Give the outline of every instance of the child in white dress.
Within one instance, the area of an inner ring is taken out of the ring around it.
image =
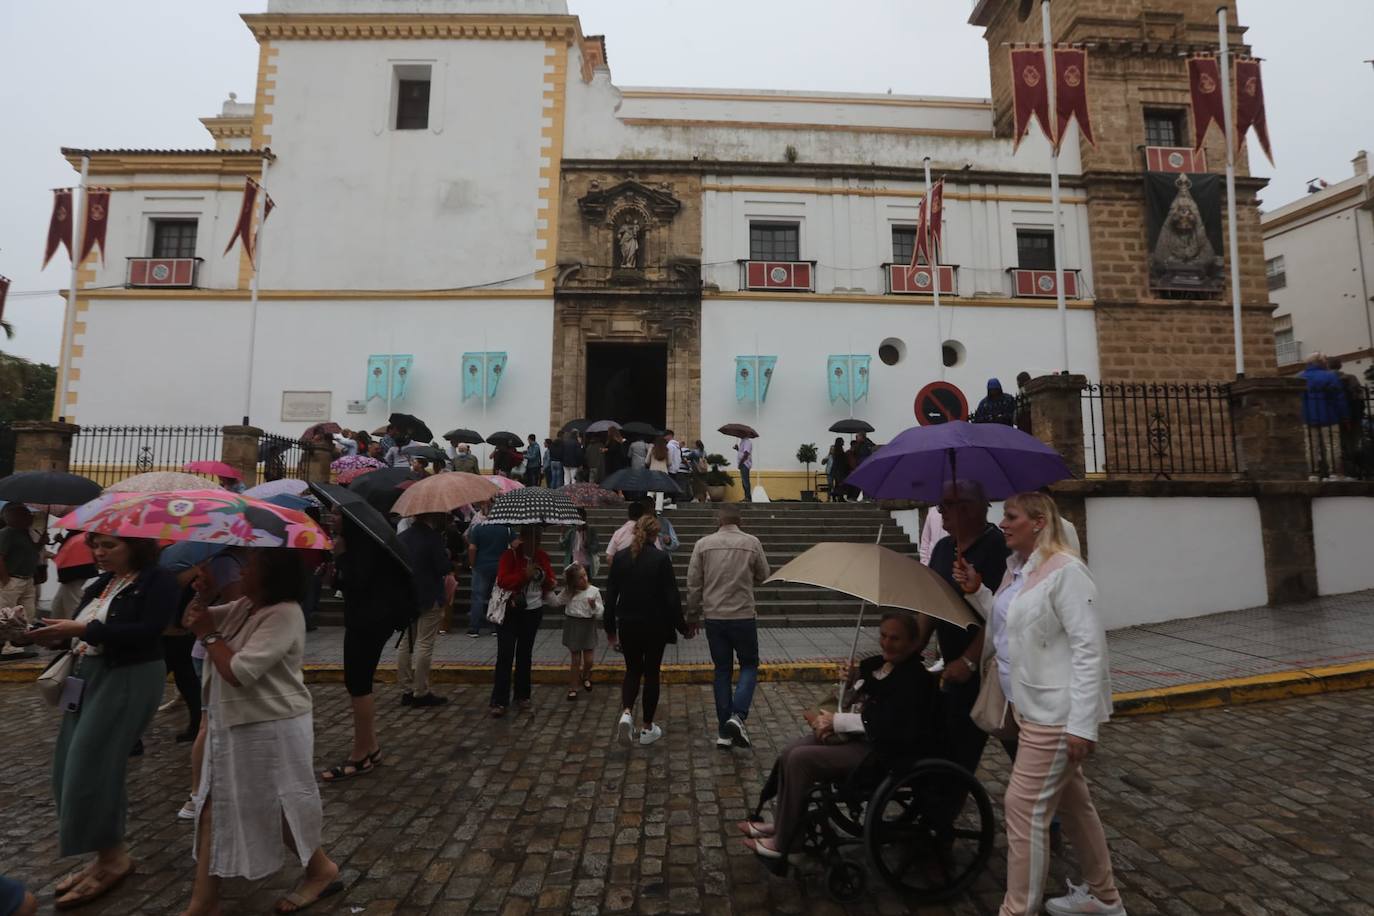
[[[589,692],[592,688],[591,673],[594,651],[597,645],[598,625],[604,614],[604,606],[599,589],[590,584],[586,568],[575,562],[565,569],[565,586],[554,601],[564,607],[563,645],[570,650],[570,686],[567,697],[570,702],[577,699],[579,685]]]

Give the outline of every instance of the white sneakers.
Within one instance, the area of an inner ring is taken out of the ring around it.
[[[633,716],[630,711],[624,711],[619,718],[617,726],[617,736],[619,741],[628,744],[633,744],[635,733]]]
[[[1086,885],[1075,885],[1071,882],[1067,882],[1069,893],[1064,896],[1047,900],[1045,904],[1046,910],[1053,916],[1127,916],[1124,906],[1120,901],[1110,904],[1100,901],[1091,893]]]
[[[717,737],[715,743],[717,748],[724,749],[732,749],[734,745],[734,740],[730,737],[722,735]]]
[[[657,724],[653,724],[647,729],[640,731],[639,742],[641,746],[647,746],[652,744],[659,740],[663,734],[661,727]]]
[[[739,715],[732,715],[725,724],[724,729],[734,746],[742,748],[752,747],[743,722]]]
[[[190,797],[177,813],[177,818],[181,820],[194,820],[196,816],[196,811],[194,799]]]

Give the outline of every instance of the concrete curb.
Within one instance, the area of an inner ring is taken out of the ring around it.
[[[1201,682],[1114,695],[1114,715],[1122,717],[1222,707],[1374,687],[1374,660],[1339,665],[1293,670],[1249,677]],[[827,684],[837,681],[841,665],[833,662],[799,662],[761,665],[759,681]],[[431,671],[431,682],[444,685],[484,686],[491,684],[491,665],[435,664]],[[664,665],[663,682],[670,684],[712,684],[713,667],[708,664]],[[0,666],[0,684],[31,684],[44,667],[34,663],[7,663]],[[344,678],[341,664],[306,664],[305,679],[310,684],[341,684]],[[533,682],[546,685],[566,685],[569,670],[562,666],[536,665],[532,670]],[[593,670],[593,682],[600,684],[618,684],[624,669],[604,667]],[[396,672],[394,665],[378,669],[376,679],[380,683],[395,684]]]

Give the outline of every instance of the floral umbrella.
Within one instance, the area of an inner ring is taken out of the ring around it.
[[[360,468],[378,468],[386,466],[384,462],[366,455],[346,455],[331,462],[330,469],[336,472]]]
[[[348,485],[360,477],[380,469],[376,467],[355,467],[342,470],[337,473],[336,478],[337,483],[344,485]]]
[[[60,527],[125,537],[147,538],[165,541],[192,541],[232,546],[326,549],[331,544],[324,530],[304,513],[224,490],[198,489],[169,492],[139,493],[109,492],[73,511],[58,522]]]
[[[168,471],[166,472],[150,472],[136,475],[122,480],[107,488],[106,492],[141,493],[168,492],[182,490],[193,490],[214,489],[203,477],[185,473]]]
[[[500,475],[491,475],[486,478],[500,489],[502,493],[523,488],[523,484],[511,478]]]
[[[583,508],[606,507],[623,505],[626,501],[618,494],[591,483],[573,483],[562,488],[562,492],[571,499],[574,505]]]

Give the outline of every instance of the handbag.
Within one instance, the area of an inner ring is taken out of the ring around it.
[[[487,606],[486,615],[487,622],[500,626],[504,621],[507,603],[512,593],[499,586],[494,586]]]
[[[998,661],[994,655],[988,657],[984,666],[978,695],[970,711],[970,718],[984,731],[994,737],[1001,739],[1015,738],[1019,730],[1010,712],[1010,705],[1002,689],[996,666]]]
[[[36,685],[44,701],[50,706],[58,707],[66,680],[72,672],[76,658],[71,651],[65,651],[52,661],[36,680]]]

